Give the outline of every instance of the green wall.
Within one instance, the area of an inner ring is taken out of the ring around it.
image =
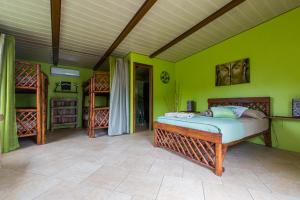
[[[78,127],[82,127],[82,86],[83,82],[87,81],[92,75],[93,72],[92,69],[77,67],[63,66],[59,65],[56,67],[61,67],[63,68],[79,70],[80,72],[80,77],[55,76],[52,76],[50,72],[52,64],[50,64],[31,61],[29,62],[33,63],[37,63],[41,64],[42,71],[47,75],[49,80],[48,91],[48,110],[47,127],[49,130],[50,124],[50,101],[52,97],[62,97],[66,98],[70,97],[74,98],[78,98],[79,105],[78,106]],[[59,93],[55,93],[54,90],[57,82],[61,82],[59,81],[69,81],[73,83],[78,83],[79,87],[78,90],[78,94]],[[16,107],[24,107],[31,106],[31,107],[36,105],[36,96],[34,95],[22,94],[17,94],[16,97]]]
[[[133,132],[133,100],[134,96],[133,87],[133,67],[135,62],[144,64],[153,65],[153,119],[156,120],[157,116],[162,115],[166,112],[170,111],[168,107],[168,103],[166,100],[174,90],[175,76],[175,63],[170,62],[159,59],[152,59],[147,56],[135,53],[129,53],[126,58],[130,61],[130,117],[130,131]],[[171,78],[169,83],[167,84],[162,83],[160,79],[160,72],[165,71],[169,72]]]
[[[270,96],[272,99],[272,111],[273,115],[291,115],[291,104],[292,98],[300,98],[300,91],[299,87],[300,81],[300,23],[300,7],[258,26],[205,50],[180,61],[175,64],[176,72],[176,80],[181,88],[182,96],[181,94],[182,103],[181,108],[185,110],[186,102],[189,99],[197,101],[197,110],[203,110],[207,108],[207,99],[215,97],[233,97]],[[224,63],[247,57],[250,57],[250,83],[237,85],[217,87],[215,85],[215,65]],[[272,125],[273,131],[273,144],[278,148],[300,152],[300,123],[297,121],[274,121]],[[261,138],[254,141],[261,143]]]

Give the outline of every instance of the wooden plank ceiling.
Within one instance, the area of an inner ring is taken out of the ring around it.
[[[59,56],[58,63],[64,65],[72,65],[92,68],[106,52],[139,9],[145,1],[141,0],[61,0],[61,16],[59,42]],[[112,53],[114,55],[123,56],[130,52],[135,52],[150,55],[222,7],[230,2],[230,0],[220,0],[216,1],[204,0],[158,0],[148,12]],[[156,57],[174,62],[207,48],[237,34],[299,6],[300,0],[247,0],[166,50],[160,53]],[[0,0],[0,32],[16,35],[16,58],[52,63],[52,44],[51,13],[50,0]]]

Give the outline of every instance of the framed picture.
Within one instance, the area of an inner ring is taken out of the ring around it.
[[[222,65],[217,65],[216,68],[216,86],[221,86],[230,85],[230,80],[231,68],[230,64],[220,64]]]
[[[293,99],[292,102],[292,116],[295,117],[300,117],[300,99]]]
[[[216,86],[235,85],[233,84],[249,83],[250,81],[250,69],[249,58],[246,58],[228,63],[222,64],[216,66]]]

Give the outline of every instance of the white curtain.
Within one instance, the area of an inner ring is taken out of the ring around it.
[[[129,133],[129,81],[128,64],[126,60],[119,58],[116,61],[116,65],[114,71],[112,83],[111,94],[110,99],[109,122],[108,135],[112,136],[116,135],[120,135],[125,133]]]

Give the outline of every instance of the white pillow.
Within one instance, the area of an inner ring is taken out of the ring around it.
[[[266,116],[263,112],[256,110],[249,109],[245,111],[242,115],[242,117],[248,117],[258,119],[262,119],[266,118]]]
[[[223,106],[229,108],[234,112],[238,119],[239,118],[240,118],[245,111],[249,109],[247,107],[239,106],[229,105],[231,106]]]

